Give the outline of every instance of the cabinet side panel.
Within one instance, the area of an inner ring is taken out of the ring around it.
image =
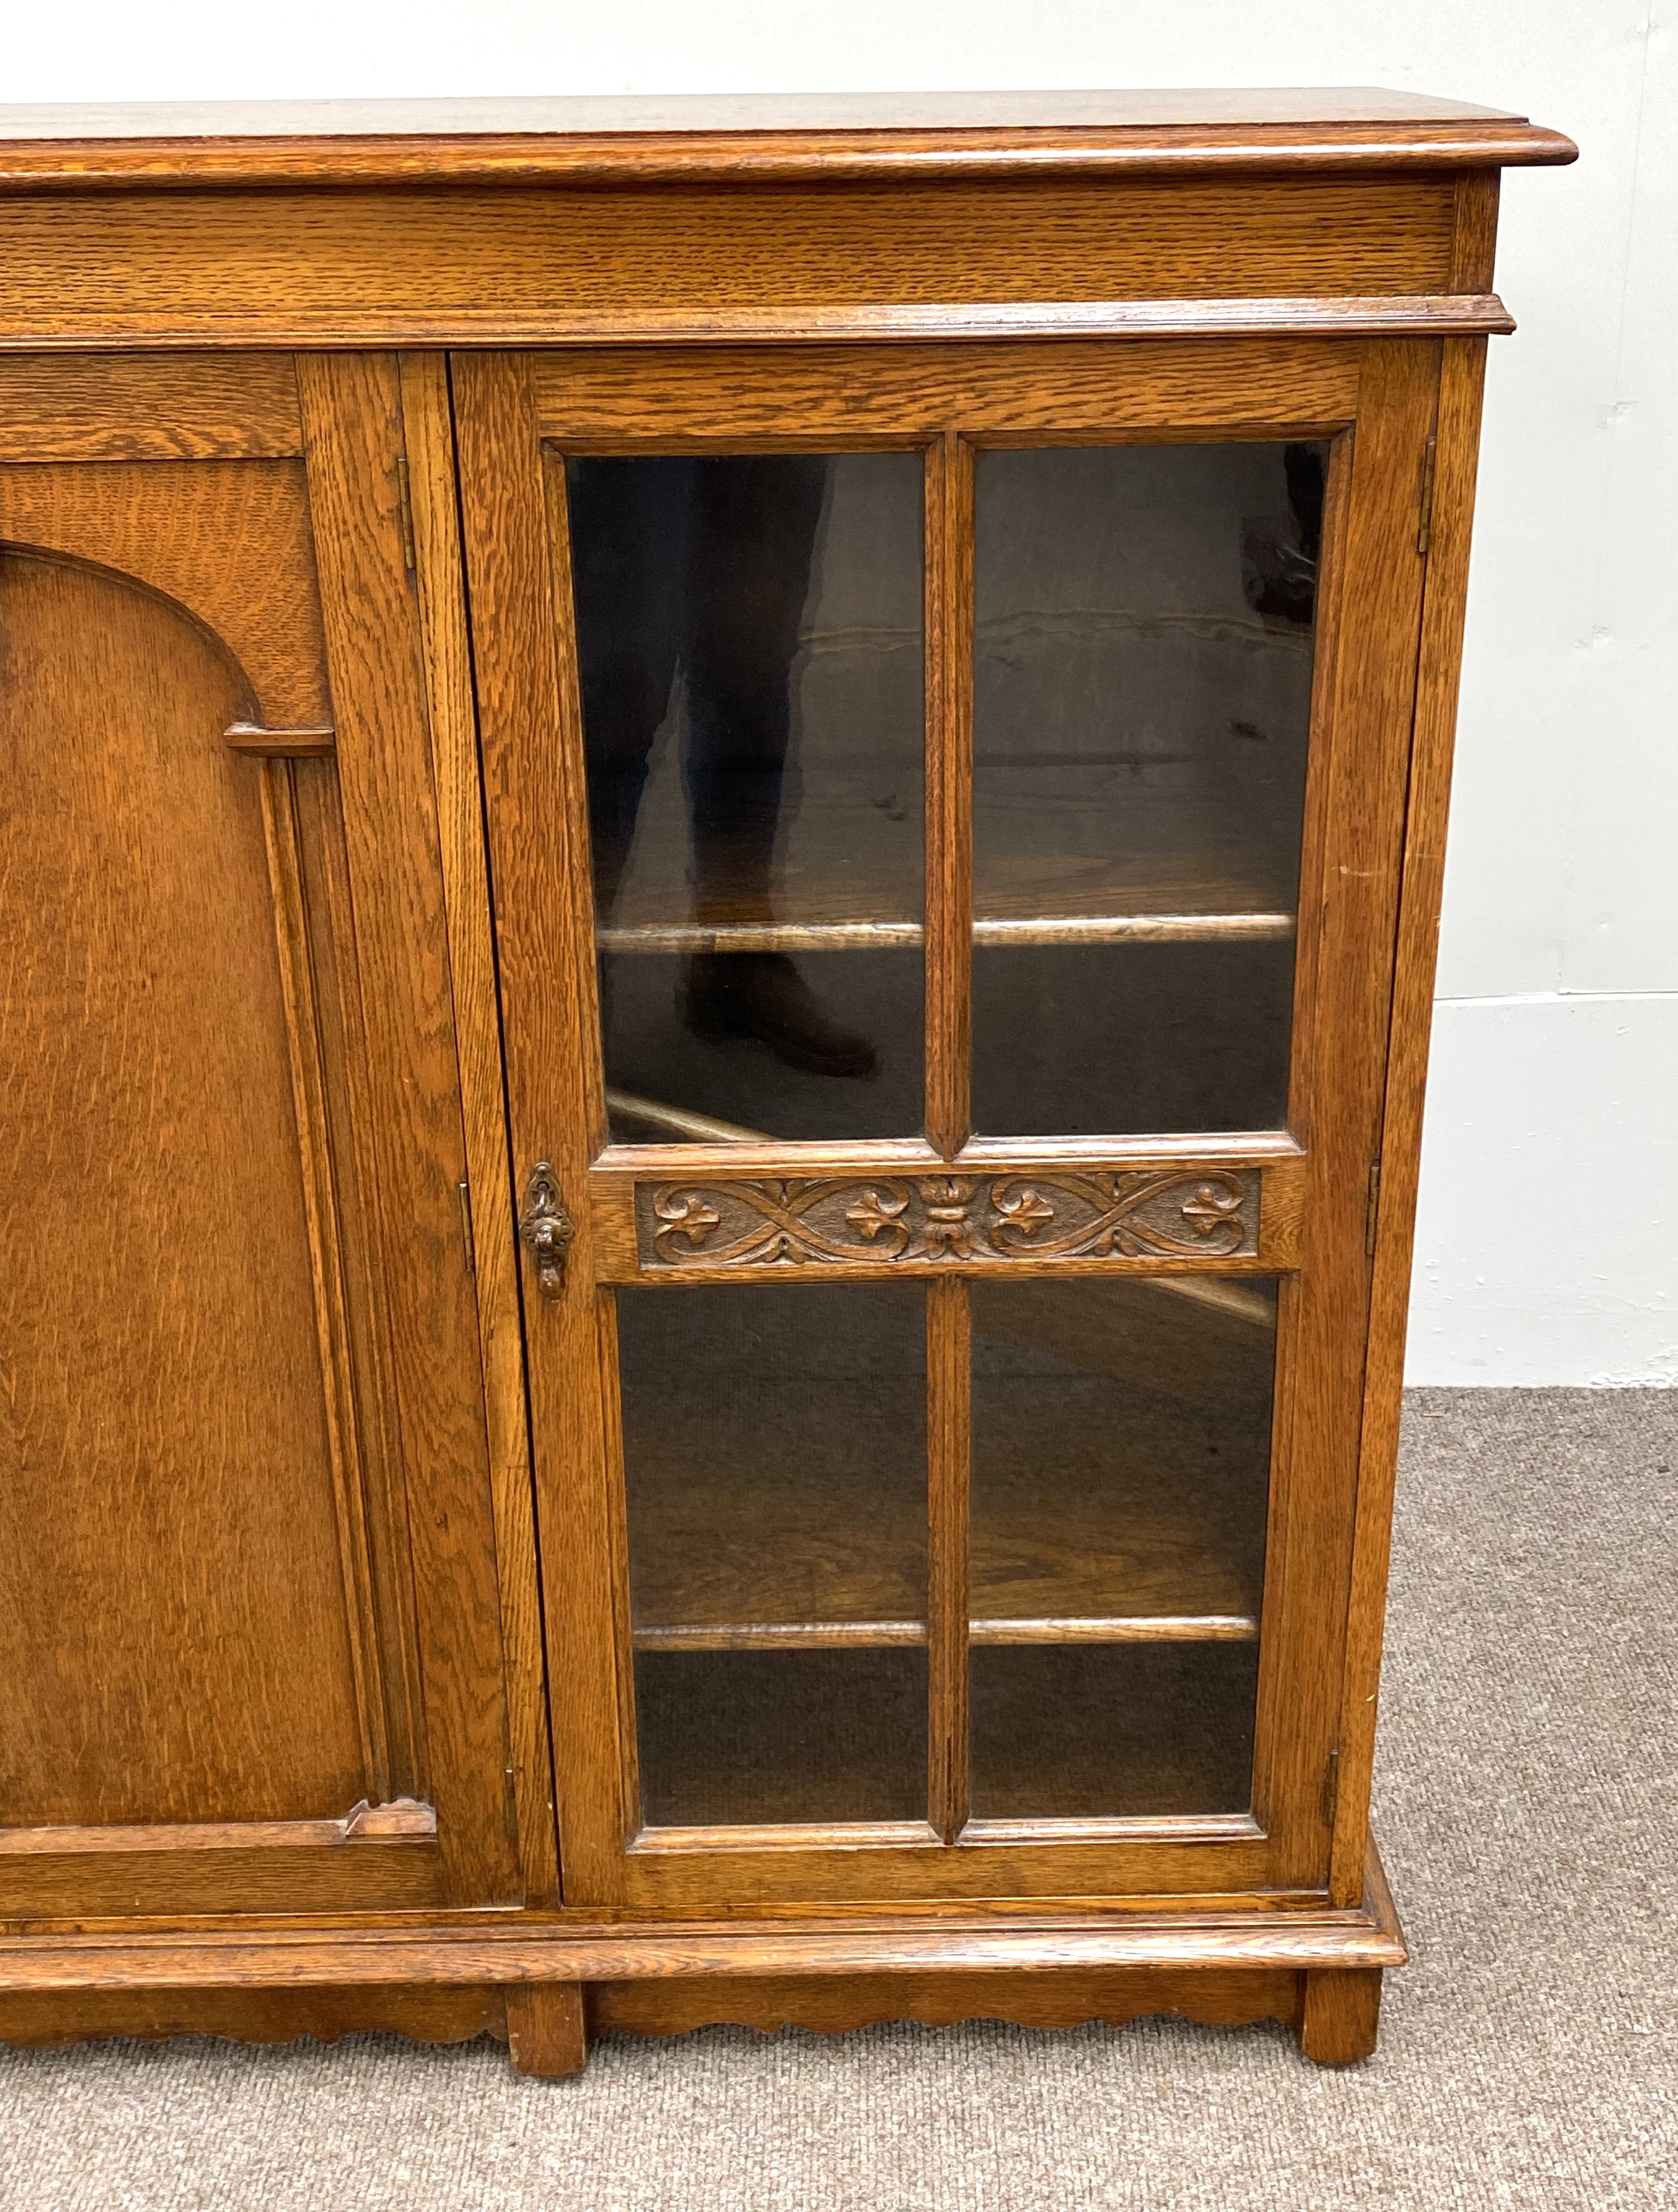
[[[239,670],[179,609],[106,571],[15,552],[0,555],[0,729],[7,784],[0,1038],[8,1200],[0,1291],[7,1350],[0,1545],[0,1821],[16,1826],[289,1819],[343,1813],[365,1793],[366,1771],[340,1562],[333,1475],[259,769],[227,751],[221,733],[241,706]]]
[[[1371,1319],[1332,1881],[1335,1902],[1354,1903],[1361,1893],[1398,1437],[1420,1146],[1485,365],[1485,341],[1462,339],[1444,346],[1438,412],[1436,468],[1423,611],[1414,752],[1408,800],[1375,1242]]]

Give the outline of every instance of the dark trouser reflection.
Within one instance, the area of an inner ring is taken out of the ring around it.
[[[769,888],[775,836],[787,793],[790,679],[828,472],[822,458],[798,455],[572,459],[568,481],[597,920],[610,922],[634,836],[653,744],[679,672],[684,690],[684,781],[690,833],[694,921],[703,927],[772,924]],[[872,1043],[833,1023],[783,951],[697,953],[688,962],[681,993],[681,1018],[696,1035],[757,1038],[788,1065],[837,1076],[866,1075],[876,1065]]]

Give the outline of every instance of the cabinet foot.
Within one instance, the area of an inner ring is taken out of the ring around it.
[[[1368,2058],[1376,2050],[1383,1979],[1380,1967],[1309,1970],[1304,1975],[1299,2036],[1304,2056],[1322,2065],[1344,2066]]]
[[[506,2002],[508,2054],[514,2069],[520,2073],[544,2077],[558,2077],[580,2071],[587,2061],[587,2044],[581,1984],[569,1982],[514,1984],[507,1989]]]

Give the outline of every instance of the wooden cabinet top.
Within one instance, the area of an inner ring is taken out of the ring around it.
[[[720,180],[813,177],[899,177],[1465,168],[1570,162],[1578,150],[1567,138],[1504,111],[1377,88],[945,93],[27,106],[0,106],[0,190],[15,191],[253,184]]]

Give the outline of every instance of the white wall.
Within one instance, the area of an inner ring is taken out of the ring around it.
[[[1422,90],[1518,109],[1581,143],[1577,167],[1507,178],[1499,283],[1522,329],[1493,347],[1413,1316],[1411,1373],[1417,1382],[1518,1383],[1678,1382],[1678,73],[1671,0],[624,0],[580,8],[525,0],[301,0],[262,12],[214,0],[87,0],[73,9],[13,3],[0,56],[0,100],[714,90],[1364,83]]]

